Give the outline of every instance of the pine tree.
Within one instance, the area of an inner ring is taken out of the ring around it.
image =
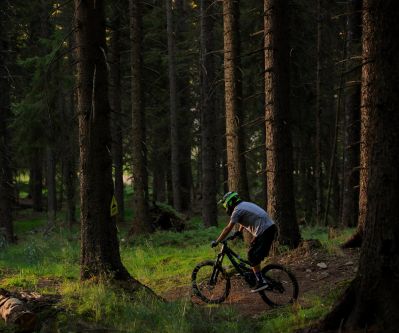
[[[226,129],[227,166],[228,176],[228,185],[229,191],[237,191],[244,199],[249,200],[249,195],[245,156],[245,148],[242,118],[242,80],[240,72],[240,49],[239,26],[239,0],[223,0],[223,7],[224,37],[224,73],[225,95]]]
[[[216,92],[215,83],[215,61],[212,52],[214,49],[213,41],[214,13],[212,1],[206,0],[201,0],[201,54],[200,58],[201,68],[201,129],[202,175],[202,216],[204,225],[207,226],[217,225],[217,218],[216,195],[217,190],[216,179],[216,133],[217,115],[215,111],[215,96]]]
[[[396,131],[399,125],[397,82],[399,70],[397,55],[399,53],[397,9],[396,1],[365,0],[363,12],[363,35],[362,39],[363,55],[361,103],[367,116],[367,164],[368,177],[366,195],[367,199],[364,230],[364,237],[357,276],[351,283],[343,296],[321,324],[322,331],[339,329],[344,331],[371,330],[379,332],[396,332],[399,319],[399,305],[397,298],[399,287],[397,280],[399,273],[399,224],[397,223],[399,195],[399,179],[396,167],[399,162],[399,138]]]
[[[123,7],[120,2],[112,2],[111,6],[111,20],[112,28],[110,42],[110,54],[109,58],[110,66],[110,103],[112,112],[111,116],[112,124],[111,128],[112,138],[112,151],[114,170],[115,196],[118,206],[118,220],[123,223],[124,217],[124,193],[123,170],[123,131],[122,120],[123,122],[121,99],[121,64],[120,55],[121,35],[120,31],[121,27],[121,17]]]
[[[289,79],[289,66],[288,21],[287,23],[289,3],[276,0],[264,0],[264,29],[265,71],[265,108],[266,130],[267,176],[269,194],[268,199],[268,211],[279,227],[279,243],[293,247],[297,247],[300,241],[300,235],[296,217],[295,203],[294,199],[292,149],[289,107],[288,99],[290,86]]]
[[[131,51],[132,94],[131,100],[132,106],[132,119],[133,169],[134,201],[135,217],[135,221],[133,226],[133,230],[138,233],[147,232],[151,229],[148,216],[148,188],[147,163],[147,155],[145,145],[145,127],[144,104],[144,99],[142,83],[142,57],[141,53],[142,41],[142,26],[141,5],[140,0],[129,0],[130,15]]]
[[[169,74],[170,104],[170,126],[171,148],[171,169],[173,193],[173,204],[176,210],[181,211],[183,207],[181,188],[181,172],[179,162],[181,158],[180,154],[179,143],[180,140],[178,128],[178,111],[176,77],[176,43],[174,31],[172,4],[172,0],[166,0],[167,27],[168,41],[168,52]]]
[[[89,0],[83,1],[75,0],[75,14],[77,53],[78,102],[77,111],[79,119],[80,169],[81,225],[81,279],[111,275],[114,279],[129,279],[130,275],[121,262],[115,220],[111,215],[110,208],[113,196],[112,161],[110,154],[111,143],[110,126],[110,108],[108,100],[108,92],[106,56],[104,6],[102,0]]]

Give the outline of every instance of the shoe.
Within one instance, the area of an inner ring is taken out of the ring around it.
[[[267,282],[263,281],[257,281],[256,285],[255,286],[251,291],[252,293],[257,292],[258,292],[265,289],[269,286]]]

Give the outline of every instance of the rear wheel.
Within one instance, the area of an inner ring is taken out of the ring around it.
[[[294,302],[298,298],[299,288],[297,280],[294,274],[287,269],[283,266],[276,264],[271,264],[266,266],[262,269],[262,273],[269,285],[268,288],[259,292],[263,300],[269,305],[274,307],[279,306],[283,306]]]
[[[215,267],[215,262],[210,260],[198,264],[194,269],[192,273],[192,281],[193,293],[206,303],[215,304],[223,302],[227,297],[229,293],[231,285],[229,276],[226,273],[222,267]]]

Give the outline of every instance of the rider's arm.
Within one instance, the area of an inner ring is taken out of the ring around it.
[[[230,233],[233,228],[235,224],[236,223],[229,222],[229,223],[223,230],[220,235],[217,239],[216,242],[218,243],[224,240],[229,233]]]

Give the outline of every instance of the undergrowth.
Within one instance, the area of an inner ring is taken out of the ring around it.
[[[229,306],[196,306],[187,298],[174,302],[165,302],[151,298],[145,294],[130,294],[104,283],[79,282],[79,238],[77,229],[72,232],[57,227],[47,236],[43,236],[42,228],[45,224],[45,218],[22,219],[16,223],[16,231],[20,241],[17,245],[9,245],[0,252],[0,281],[3,288],[13,290],[27,290],[50,294],[60,294],[62,300],[59,306],[66,310],[57,315],[56,327],[58,332],[83,332],[82,323],[128,332],[254,332],[290,332],[295,328],[306,326],[327,312],[341,287],[322,299],[318,296],[306,296],[306,309],[298,304],[290,307],[275,309],[255,318],[242,316]],[[180,233],[170,232],[157,232],[153,234],[127,239],[124,226],[119,227],[122,261],[133,276],[159,294],[176,287],[189,285],[191,272],[197,262],[215,257],[217,251],[210,248],[210,242],[217,237],[225,223],[225,219],[220,220],[219,226],[205,229],[198,218],[190,220],[186,231]],[[326,228],[306,228],[302,230],[302,238],[318,238],[327,250],[333,249],[350,234],[352,230],[345,230],[339,237],[332,240],[328,239]],[[233,245],[237,251],[244,253],[244,247],[241,243]],[[5,331],[1,325],[0,330]]]

